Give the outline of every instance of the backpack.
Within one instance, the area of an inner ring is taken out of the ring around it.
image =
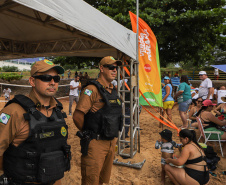
[[[220,161],[220,157],[218,157],[216,151],[215,153],[212,146],[207,146],[207,148],[204,148],[204,152],[206,156],[206,159],[207,165],[210,171],[214,171],[217,167],[218,162]]]

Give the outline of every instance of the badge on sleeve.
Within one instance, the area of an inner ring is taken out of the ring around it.
[[[0,116],[0,122],[6,125],[7,124],[9,119],[10,119],[10,115],[6,114],[7,113],[2,113]]]
[[[84,93],[86,95],[90,96],[92,93],[92,91],[87,89],[86,89]]]
[[[61,132],[62,136],[66,137],[65,136],[67,135],[67,131],[65,127],[61,127]]]

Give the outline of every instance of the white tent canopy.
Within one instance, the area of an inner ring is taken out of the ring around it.
[[[64,55],[67,56],[82,56],[103,57],[107,55],[111,55],[117,58],[124,54],[136,60],[136,34],[105,15],[82,0],[9,0],[0,0],[0,59],[23,58],[27,57],[48,56]]]
[[[85,2],[81,0],[0,0],[0,60],[18,58],[29,58],[45,56],[77,56],[98,57],[111,56],[120,59],[124,56],[128,58],[136,59],[136,34],[130,30],[124,27]],[[128,157],[133,157],[140,149],[139,106],[139,95],[138,72],[139,63],[134,60],[130,60],[129,63],[130,76],[131,80],[130,87],[130,97],[132,97],[130,104],[130,120],[134,120],[130,122],[130,155],[124,151],[125,143],[129,143],[127,139],[126,141],[119,140],[118,145],[120,150],[119,154]],[[122,78],[125,79],[125,69],[121,67],[118,74],[118,84],[120,79],[120,74],[122,74]],[[124,91],[119,92],[121,97],[125,97],[126,90],[123,84]],[[125,126],[122,135],[125,140]],[[128,103],[128,101],[123,100],[123,104]],[[123,106],[123,115],[125,112],[125,106]],[[123,116],[123,122],[125,122],[125,116]]]

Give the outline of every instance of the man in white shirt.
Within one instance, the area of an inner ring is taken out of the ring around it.
[[[212,86],[212,82],[208,77],[206,71],[200,71],[199,73],[199,77],[202,81],[199,88],[199,98],[200,96],[203,100],[210,99],[211,99],[212,90],[213,84]]]
[[[3,90],[4,96],[5,96],[5,100],[8,101],[10,100],[10,97],[11,89],[7,87],[7,88]]]
[[[72,115],[72,111],[71,110],[73,102],[75,101],[76,103],[77,104],[79,100],[79,91],[81,88],[81,83],[79,81],[80,77],[79,76],[75,76],[75,79],[70,82],[70,86],[69,101],[69,115]]]

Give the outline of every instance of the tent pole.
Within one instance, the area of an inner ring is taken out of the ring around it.
[[[138,53],[139,55],[138,48],[138,42],[139,36],[138,38],[139,32],[139,0],[137,0],[136,3],[136,7],[137,21],[137,27],[136,42],[136,61],[138,61]]]

